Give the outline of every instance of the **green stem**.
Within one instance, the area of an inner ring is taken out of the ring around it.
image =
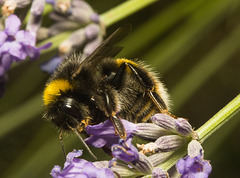
[[[228,121],[230,120],[230,118],[240,110],[240,93],[238,96],[233,99],[233,100],[217,113],[208,121],[196,131],[199,135],[199,138],[201,142],[205,141],[206,139],[218,129],[222,126]],[[186,148],[182,148],[173,154],[170,159],[162,164],[161,164],[158,166],[165,170],[168,171],[177,161],[178,160],[186,155],[187,151],[187,149]]]
[[[107,27],[128,16],[152,3],[156,2],[156,0],[130,0],[106,12],[100,16],[100,18],[104,25]]]
[[[222,109],[209,120],[202,126],[195,132],[197,132],[199,136],[199,140],[202,142],[204,141],[212,134],[223,125],[228,121],[229,121],[231,117],[237,113],[240,109],[240,94],[236,97]]]

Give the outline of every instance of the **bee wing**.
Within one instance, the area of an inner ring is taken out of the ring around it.
[[[124,47],[116,46],[114,45],[123,39],[129,34],[131,30],[131,26],[130,24],[126,24],[126,25],[120,27],[114,32],[105,40],[104,40],[102,44],[93,51],[81,64],[78,69],[72,76],[73,78],[75,77],[81,72],[82,68],[93,68],[103,59],[107,57],[115,57],[123,48]]]

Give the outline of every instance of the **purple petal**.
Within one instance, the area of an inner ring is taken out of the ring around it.
[[[50,42],[48,43],[47,43],[37,48],[40,50],[46,49],[52,46],[52,43]]]
[[[191,158],[193,157],[188,156],[184,158],[179,160],[176,165],[177,168],[179,173],[183,175],[181,177],[185,178],[190,177],[192,177],[207,178],[211,172],[212,168],[209,162],[205,160],[203,160],[201,155],[199,154],[198,156]]]
[[[51,172],[52,177],[56,178],[63,177],[75,177],[79,178],[86,177],[86,178],[93,177],[108,177],[113,178],[114,176],[113,172],[109,169],[107,168],[96,168],[92,162],[89,162],[85,160],[76,158],[77,157],[82,155],[82,151],[80,151],[74,150],[74,151],[69,153],[67,156],[67,160],[64,165],[64,167],[61,171],[61,167],[55,165]]]
[[[117,144],[119,140],[120,136],[115,133],[115,129],[112,122],[109,120],[106,121],[97,125],[88,125],[86,128],[86,132],[90,135],[92,135],[84,141],[88,144],[98,146],[104,146],[104,145],[110,148],[113,144]],[[130,135],[136,128],[136,124],[130,122],[123,119],[121,120],[124,126],[127,136],[131,136]]]
[[[13,61],[13,60],[9,54],[6,54],[2,56],[2,57],[1,63],[2,67],[6,70],[4,71],[9,70],[10,67]]]
[[[50,174],[51,174],[52,177],[57,178],[61,173],[61,167],[57,165],[55,165],[53,169],[52,169]]]
[[[11,42],[6,42],[2,45],[0,49],[0,53],[8,53],[12,56],[16,57],[18,59],[25,59],[26,57],[26,53],[22,50],[22,46],[18,43],[15,41]]]
[[[72,162],[75,157],[80,157],[82,154],[82,150],[73,150],[72,152],[68,153],[67,157],[66,158],[67,162]]]
[[[58,56],[53,57],[51,60],[45,62],[40,65],[41,70],[50,74],[51,74],[56,70],[59,65],[63,60],[64,59]]]
[[[29,46],[24,46],[24,48],[23,48],[25,52],[29,57],[29,58],[33,60],[37,59],[40,55],[40,51],[35,47],[31,46],[27,45]]]
[[[26,45],[35,46],[36,42],[36,37],[31,33],[27,31],[21,30],[17,32],[15,37],[17,42],[22,43],[20,44]]]
[[[5,32],[9,35],[15,35],[19,29],[20,25],[21,25],[21,21],[20,20],[16,15],[13,14],[11,15],[6,19],[5,24]]]
[[[178,160],[178,162],[176,164],[176,168],[177,166],[178,171],[180,174],[184,174],[185,172],[185,166],[186,168],[185,164],[185,160],[183,159],[182,159]]]
[[[97,125],[88,125],[86,128],[86,132],[90,135],[96,135],[99,134],[97,135],[101,134],[100,135],[108,137],[109,136],[115,137],[115,130],[113,124],[110,120],[106,120],[106,121]]]
[[[132,140],[132,138],[130,138],[126,141],[121,139],[119,144],[114,144],[111,148],[113,156],[116,158],[126,162],[131,162],[139,159],[139,157],[138,150],[133,146],[131,142]]]
[[[92,136],[88,138],[87,138],[84,140],[86,143],[91,145],[97,148],[101,148],[107,144],[111,146],[114,142],[109,142],[111,143],[107,142],[107,140],[103,138],[99,138]]]
[[[7,34],[5,32],[1,31],[0,32],[0,46],[4,43],[7,38]]]

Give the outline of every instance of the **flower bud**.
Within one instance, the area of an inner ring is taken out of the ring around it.
[[[34,35],[36,36],[39,29],[41,25],[42,20],[41,20],[42,15],[45,5],[45,0],[34,0],[31,7],[30,12],[30,16],[27,23],[26,30],[30,32]]]
[[[173,152],[158,152],[160,153],[156,153],[154,154],[149,156],[148,158],[152,163],[154,167],[164,162],[171,156]]]
[[[75,47],[79,47],[83,45],[86,41],[87,40],[85,34],[84,29],[80,29],[76,31],[71,34],[69,38],[62,42],[59,46],[59,50],[60,54],[66,54],[71,52],[74,48]]]
[[[169,178],[169,176],[167,172],[161,168],[159,167],[157,167],[153,169],[152,174],[152,178]]]
[[[175,123],[174,121],[176,131],[180,134],[186,136],[191,134],[192,132],[192,127],[188,121],[186,119],[182,118],[179,118],[175,119]]]
[[[136,129],[133,133],[133,134],[142,138],[144,138],[150,140],[155,140],[159,138],[160,136],[167,135],[170,133],[169,131],[163,128],[158,126],[158,125],[150,123],[138,123]]]
[[[175,130],[175,119],[172,117],[166,114],[161,113],[157,113],[159,114],[155,114],[154,117],[153,115],[151,119],[153,123],[165,129],[169,130],[173,131],[171,130]]]
[[[103,39],[100,35],[99,37],[98,37],[95,39],[86,44],[83,50],[83,55],[87,57],[88,56],[100,45]]]
[[[69,21],[65,21],[61,22],[58,22],[50,26],[50,27],[48,31],[48,35],[53,36],[57,34],[65,31],[77,29],[79,26],[79,24],[75,22]]]
[[[130,165],[134,168],[138,170],[144,174],[148,174],[151,173],[152,169],[153,169],[153,165],[152,164],[148,158],[148,157],[143,154],[139,153],[139,159],[131,162]]]
[[[178,150],[180,148],[186,143],[188,139],[180,136],[178,135],[168,135],[166,136],[160,137],[160,138],[155,141],[155,142],[157,145],[157,149],[156,151],[166,152]]]
[[[203,149],[201,145],[198,141],[194,140],[192,140],[188,145],[188,155],[191,157],[195,157],[199,155],[201,152],[202,154]]]
[[[91,24],[86,27],[85,28],[85,34],[87,39],[90,40],[94,39],[95,38],[99,35],[100,29],[99,25],[95,24]]]

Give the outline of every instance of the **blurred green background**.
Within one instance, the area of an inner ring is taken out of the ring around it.
[[[133,27],[132,33],[121,43],[125,47],[119,56],[132,59],[137,58],[144,61],[158,71],[163,82],[168,88],[172,103],[172,113],[180,117],[188,118],[193,127],[197,129],[235,97],[239,94],[240,84],[240,0],[167,0],[169,1],[159,0],[122,20],[115,23],[107,28],[107,35],[111,34],[118,27],[126,23],[131,23]],[[42,119],[42,113],[43,105],[41,99],[42,92],[48,75],[40,71],[39,64],[49,59],[56,51],[50,51],[42,55],[39,61],[27,61],[13,66],[9,73],[9,79],[4,97],[0,99],[0,177],[50,177],[49,173],[55,164],[63,166],[63,161],[61,149],[56,129]],[[240,130],[240,114],[236,114],[232,119],[208,139],[203,145],[205,149],[205,158],[211,161],[213,168],[210,177],[239,177],[240,146],[239,142]],[[126,1],[118,0],[88,0],[89,3],[100,15]],[[83,148],[80,142],[73,134],[64,139],[67,152]]]

